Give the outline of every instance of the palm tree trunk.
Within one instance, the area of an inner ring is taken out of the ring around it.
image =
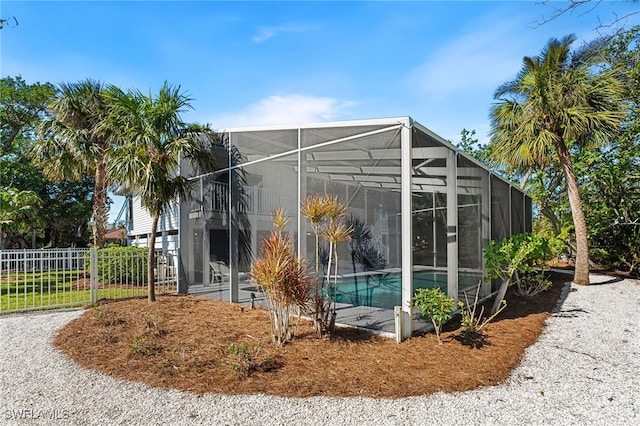
[[[330,241],[329,244],[329,254],[327,270],[326,272],[329,277],[327,281],[327,296],[328,294],[330,300],[333,301],[333,299],[331,296],[330,292],[331,280],[330,282],[331,274],[331,268],[333,253],[333,245]]]
[[[336,242],[335,255],[334,253],[335,259],[334,273],[333,288],[333,307],[329,327],[331,333],[334,334],[335,332],[336,317],[337,315],[336,311],[337,299],[337,283],[338,265],[337,244]]]
[[[147,267],[148,279],[148,301],[151,303],[156,301],[155,294],[155,243],[157,227],[159,220],[159,215],[154,215],[152,221],[151,233],[148,240],[148,263]]]
[[[558,143],[556,147],[567,184],[567,191],[574,224],[576,240],[576,257],[574,277],[573,283],[583,285],[589,285],[589,267],[588,238],[587,229],[580,196],[571,160],[570,155],[564,143]]]
[[[104,162],[98,161],[96,164],[94,191],[93,214],[93,228],[94,246],[99,247],[104,247],[106,242],[105,237],[107,225],[107,207],[106,184],[106,166]]]
[[[356,265],[356,253],[354,248],[353,247],[351,251],[352,265],[353,272],[354,286],[355,297],[352,304],[356,305],[360,304],[359,298],[357,274]]]
[[[314,226],[315,242],[315,271],[317,282],[316,280],[315,292],[316,299],[319,293],[320,280],[319,269],[320,256],[319,251],[319,230],[317,226]]]

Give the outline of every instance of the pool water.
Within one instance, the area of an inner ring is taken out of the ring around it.
[[[363,276],[338,279],[338,288],[336,294],[338,303],[343,303],[355,306],[368,306],[386,309],[393,309],[393,307],[402,305],[402,286],[400,273],[382,273]],[[443,292],[447,293],[447,274],[441,272],[415,271],[413,275],[413,283],[414,289],[423,288],[440,288]],[[458,278],[458,288],[461,290],[475,286],[478,282],[479,276],[475,274],[465,275],[460,274]],[[329,295],[334,295],[331,287]]]
[[[381,273],[383,274],[344,278],[338,280],[337,285],[336,299],[339,303],[343,303],[358,306],[368,306],[389,309],[393,309],[394,306],[402,305],[401,277],[400,273]],[[434,288],[438,287],[446,293],[447,289],[447,275],[442,273],[422,271],[416,271],[413,276],[415,289],[420,288]],[[460,288],[464,288],[463,280],[461,276]],[[330,296],[334,290],[330,287]]]

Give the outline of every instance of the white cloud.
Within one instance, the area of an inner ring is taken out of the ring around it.
[[[547,39],[547,35],[522,26],[523,18],[518,16],[507,17],[498,11],[482,17],[469,24],[469,30],[463,35],[441,46],[430,46],[434,49],[427,53],[426,60],[408,73],[408,83],[422,92],[436,99],[442,99],[451,94],[473,91],[493,91],[498,85],[515,77],[521,67],[523,55],[535,55]],[[492,21],[500,24],[492,25]]]
[[[271,96],[249,105],[242,110],[217,117],[212,120],[213,126],[217,128],[225,128],[249,126],[292,124],[335,120],[349,108],[355,104],[354,102],[344,101],[329,97],[316,97],[297,94],[283,95],[277,95]]]
[[[300,33],[310,31],[316,27],[311,25],[297,24],[293,23],[291,24],[286,24],[278,26],[270,26],[260,27],[258,33],[251,39],[256,43],[261,43],[266,41],[274,37],[279,34],[284,33]]]
[[[505,40],[496,32],[471,34],[455,41],[435,51],[427,61],[412,71],[409,75],[410,83],[422,91],[440,100],[450,93],[478,89],[495,88],[501,83],[514,77],[520,67],[522,54],[513,54],[513,49],[507,47],[509,42]]]

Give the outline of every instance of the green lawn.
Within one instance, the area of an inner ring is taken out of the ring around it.
[[[9,275],[0,272],[0,312],[24,310],[44,309],[65,306],[77,306],[90,303],[91,297],[89,275],[83,270],[70,271],[40,272],[13,274]],[[109,285],[99,284],[98,299],[113,299],[147,295],[147,287],[143,285],[124,284],[120,285]],[[163,290],[164,286],[158,286],[157,290],[158,294]]]

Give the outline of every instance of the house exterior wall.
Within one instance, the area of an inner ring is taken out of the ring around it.
[[[135,196],[130,199],[131,207],[131,217],[129,221],[130,227],[128,231],[128,238],[132,246],[143,247],[148,247],[147,240],[151,230],[152,222],[152,218],[141,204],[141,199]],[[158,226],[155,245],[157,249],[174,250],[178,248],[179,210],[179,203],[174,203],[161,215]]]

